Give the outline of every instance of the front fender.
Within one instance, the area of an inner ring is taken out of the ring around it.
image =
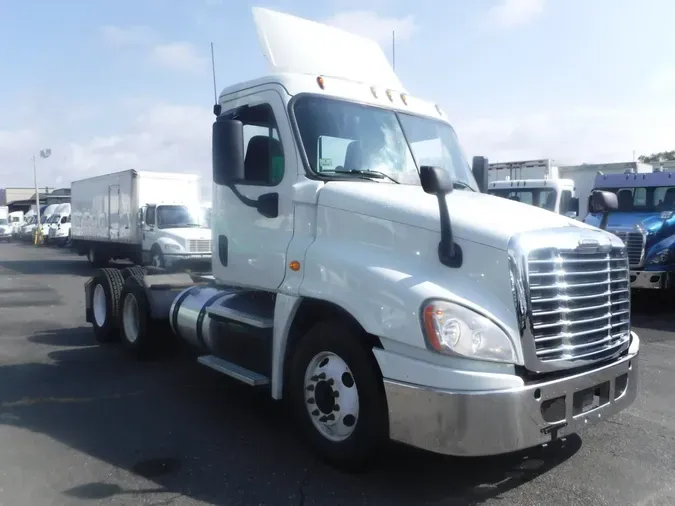
[[[330,226],[319,226],[316,239],[308,249],[305,258],[304,277],[298,293],[302,296],[325,300],[338,305],[350,313],[366,331],[381,338],[385,347],[412,348],[428,353],[420,319],[420,309],[424,301],[430,298],[439,298],[460,303],[484,314],[506,330],[522,364],[522,355],[509,276],[507,252],[464,240],[457,241],[463,251],[463,265],[459,268],[448,268],[439,263],[437,251],[440,234],[431,231],[370,217],[328,209]]]

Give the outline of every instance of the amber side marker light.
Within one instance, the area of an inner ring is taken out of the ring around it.
[[[300,263],[297,261],[292,261],[289,263],[289,267],[291,270],[296,272],[300,270]]]
[[[316,80],[318,85],[322,90],[325,89],[325,84],[323,76],[318,76]]]

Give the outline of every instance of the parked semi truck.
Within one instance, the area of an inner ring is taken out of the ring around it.
[[[139,265],[152,265],[159,268],[189,267],[203,270],[208,267],[211,256],[211,231],[203,225],[200,207],[200,176],[188,174],[128,170],[72,182],[71,188],[71,236],[72,246],[78,254],[87,256],[92,265],[101,267],[113,259],[129,259]]]
[[[501,197],[531,205],[573,218],[577,218],[579,211],[579,199],[575,195],[574,181],[567,179],[532,179],[528,180],[507,180],[490,182],[488,186],[488,194]]]
[[[200,363],[287,402],[301,429],[317,452],[333,464],[359,468],[370,460],[387,438],[443,454],[470,456],[498,454],[547,443],[604,419],[633,403],[637,393],[639,338],[631,329],[626,246],[616,236],[567,217],[486,194],[487,160],[476,156],[471,170],[448,119],[439,106],[407,94],[377,43],[337,29],[257,7],[253,12],[263,50],[273,68],[272,75],[228,87],[220,94],[212,133],[213,155],[212,275],[168,274],[151,268],[103,269],[85,283],[86,317],[99,341],[119,340],[133,356],[148,358],[170,338],[155,325],[167,321],[175,335],[201,350]],[[606,211],[616,207],[616,196],[598,191],[593,204]]]
[[[5,241],[10,242],[12,238],[12,226],[9,220],[9,210],[8,206],[0,206],[0,239]]]
[[[671,289],[674,285],[675,261],[675,174],[658,170],[650,173],[638,173],[631,171],[624,174],[601,174],[596,177],[593,191],[602,191],[616,193],[619,208],[609,214],[602,226],[620,238],[626,245],[629,259],[631,287],[635,289]],[[585,220],[590,225],[599,226],[602,219],[602,213],[592,211]]]
[[[49,220],[49,226],[48,239],[49,243],[59,246],[63,246],[67,244],[70,239],[71,225],[71,203],[64,203],[59,205],[58,205],[54,213]]]

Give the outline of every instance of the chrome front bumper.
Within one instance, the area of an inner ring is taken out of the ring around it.
[[[673,287],[673,273],[666,271],[630,271],[631,289],[665,289]]]
[[[612,363],[593,370],[557,379],[500,390],[474,391],[453,391],[433,389],[385,379],[384,383],[388,405],[391,439],[437,453],[461,456],[485,456],[511,452],[547,443],[598,422],[628,407],[637,398],[639,339],[633,332],[628,355]]]

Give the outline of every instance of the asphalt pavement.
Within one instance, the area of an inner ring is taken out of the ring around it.
[[[193,355],[178,349],[151,363],[134,363],[115,345],[97,346],[90,326],[84,322],[84,282],[93,272],[85,260],[64,249],[0,243],[0,506],[26,506],[94,504],[203,505],[378,505],[387,506],[489,504],[512,505],[675,505],[675,387],[675,302],[648,296],[634,299],[634,329],[642,339],[640,392],[634,406],[585,432],[549,446],[495,458],[465,459],[445,457],[391,444],[381,462],[365,475],[343,474],[317,461],[298,439],[282,405],[197,364]]]

